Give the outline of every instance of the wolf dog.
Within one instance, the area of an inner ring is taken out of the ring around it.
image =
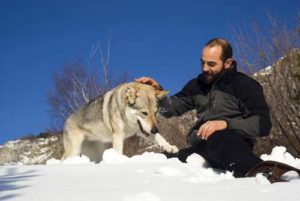
[[[131,82],[129,83],[122,84],[109,91],[102,96],[97,97],[81,107],[67,118],[65,122],[63,134],[64,153],[62,159],[64,159],[81,154],[81,146],[84,141],[93,141],[112,142],[113,149],[122,154],[123,152],[123,143],[125,139],[135,134],[145,139],[153,142],[162,147],[165,151],[173,153],[178,152],[178,147],[171,145],[159,134],[156,118],[156,114],[158,109],[158,101],[165,97],[168,92],[163,90],[155,90],[152,86],[136,82]]]

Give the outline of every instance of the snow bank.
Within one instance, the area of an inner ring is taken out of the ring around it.
[[[146,152],[140,155],[136,155],[130,158],[121,154],[120,154],[113,149],[107,149],[103,154],[103,160],[98,166],[105,165],[124,164],[130,164],[135,165],[139,164],[144,166],[155,163],[159,164],[159,167],[151,170],[139,169],[138,172],[144,173],[146,172],[157,175],[172,177],[184,177],[183,181],[187,182],[198,183],[213,183],[223,181],[221,180],[233,179],[232,173],[228,172],[224,173],[209,167],[204,158],[197,154],[193,154],[187,158],[187,163],[182,163],[176,158],[167,159],[167,157],[163,154],[150,152]],[[63,161],[52,159],[48,160],[46,164],[48,165],[83,164],[94,164],[87,157],[83,155],[84,156],[77,156],[67,159]]]
[[[103,158],[102,163],[112,164],[117,163],[121,163],[127,161],[129,158],[128,157],[123,155],[119,153],[113,149],[111,148],[112,149],[105,150],[103,154]]]
[[[0,169],[0,200],[18,200],[22,201],[41,200],[45,201],[60,200],[68,200],[79,201],[83,200],[128,201],[169,201],[167,200],[178,201],[186,200],[193,201],[203,200],[210,201],[238,201],[243,200],[268,201],[292,201],[299,200],[300,194],[299,188],[300,180],[298,176],[288,177],[291,182],[283,183],[270,184],[264,176],[258,175],[254,178],[245,178],[235,179],[230,172],[223,172],[210,168],[202,157],[196,154],[191,155],[185,164],[176,159],[167,159],[164,155],[155,153],[147,153],[131,157],[127,157],[119,154],[112,149],[104,151],[103,161],[96,165],[85,156],[80,156],[70,158],[63,161],[52,159],[47,161],[47,165],[42,165],[2,166]],[[297,165],[299,159],[294,158],[281,147],[276,147],[270,155],[263,155],[262,158],[266,160],[279,160]]]
[[[187,163],[182,163],[176,158],[167,159],[165,155],[159,153],[147,152],[140,155],[136,155],[130,158],[121,154],[120,154],[113,149],[107,149],[103,154],[103,161],[96,165],[115,164],[137,164],[146,165],[150,163],[158,163],[163,164],[158,168],[152,170],[152,174],[160,175],[177,177],[181,177],[185,176],[184,181],[194,183],[214,183],[226,180],[234,179],[234,178],[231,172],[226,172],[211,168],[204,158],[197,154],[190,155],[187,159]],[[272,160],[282,162],[298,168],[300,168],[300,159],[294,158],[290,153],[286,152],[286,148],[278,146],[273,149],[270,155],[264,154],[261,157],[262,160]],[[78,164],[96,164],[90,161],[88,157],[82,155],[69,158],[63,161],[52,159],[48,160],[46,164],[49,165],[55,165],[59,164],[63,165]],[[262,175],[257,175],[255,179],[256,183],[266,184],[270,182]],[[291,173],[286,173],[287,178],[295,178],[295,174]],[[139,169],[138,172],[146,172],[142,169]]]
[[[274,147],[270,155],[265,154],[261,155],[261,159],[264,160],[271,160],[280,162],[288,164],[297,168],[300,168],[300,159],[294,157],[289,153],[287,152],[285,147],[281,146],[276,146],[278,147]]]

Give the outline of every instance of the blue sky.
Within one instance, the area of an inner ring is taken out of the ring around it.
[[[86,64],[92,47],[99,41],[104,47],[111,31],[111,45],[109,69],[116,77],[124,72],[128,73],[130,79],[142,76],[151,76],[158,80],[172,94],[179,90],[190,79],[194,77],[200,72],[199,59],[201,48],[206,41],[214,37],[223,37],[231,40],[231,29],[245,28],[245,24],[249,24],[249,20],[255,19],[263,25],[266,21],[266,13],[269,12],[280,19],[288,22],[293,19],[300,7],[300,0],[253,0],[249,1],[237,0],[212,0],[208,1],[168,0],[138,0],[134,1],[124,0],[100,0],[96,1],[84,0],[0,0],[0,143],[30,134],[38,134],[50,126],[52,121],[49,111],[46,95],[52,88],[51,76],[53,72],[58,71],[64,63],[73,62],[81,58]]]

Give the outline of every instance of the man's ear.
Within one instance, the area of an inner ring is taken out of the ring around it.
[[[126,100],[129,106],[130,104],[131,106],[135,104],[136,100],[136,93],[137,93],[136,89],[130,86],[128,86],[126,90]]]
[[[156,97],[158,100],[162,100],[169,92],[170,91],[160,90],[156,90]]]
[[[227,69],[231,67],[233,62],[232,58],[229,58],[225,61],[224,65],[226,70]]]

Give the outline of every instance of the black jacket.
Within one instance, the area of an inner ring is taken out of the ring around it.
[[[233,66],[222,73],[212,86],[205,84],[203,74],[189,81],[180,92],[172,96],[161,101],[159,112],[165,117],[178,116],[192,109],[196,109],[198,119],[194,126],[191,130],[187,137],[187,144],[194,145],[201,140],[197,136],[195,131],[199,129],[202,124],[210,120],[225,120],[227,123],[227,129],[234,130],[245,137],[253,140],[257,137],[261,136],[265,136],[269,134],[271,128],[271,124],[269,110],[265,100],[262,88],[258,82],[246,75],[237,71],[235,61]]]

